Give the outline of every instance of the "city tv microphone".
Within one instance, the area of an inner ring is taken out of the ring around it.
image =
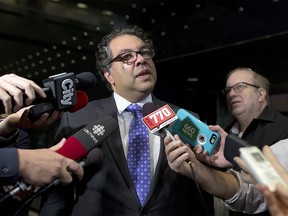
[[[63,111],[68,109],[77,103],[77,97],[76,90],[87,90],[91,89],[96,86],[97,80],[95,75],[91,72],[83,72],[75,75],[73,72],[66,72],[51,76],[48,78],[42,81],[44,86],[43,90],[47,96],[46,98],[36,97],[34,101],[33,100],[33,105],[37,106],[39,104],[39,106],[43,106],[43,103],[50,103],[54,106],[56,110]],[[3,103],[1,100],[0,105],[0,112],[2,116],[5,116],[5,108]],[[25,93],[23,93],[23,98],[24,104],[27,97]],[[12,106],[14,106],[15,102],[12,98]]]
[[[62,155],[68,158],[75,160],[77,160],[81,158],[86,155],[89,151],[95,147],[99,147],[101,142],[102,141],[115,130],[118,126],[117,122],[116,121],[113,117],[109,116],[106,116],[102,118],[93,122],[81,129],[73,135],[68,138],[65,142],[61,148],[56,151],[57,152]]]
[[[176,140],[175,139],[168,129],[169,125],[173,122],[177,120],[177,116],[169,105],[167,104],[159,108],[153,103],[152,102],[148,102],[143,105],[142,110],[143,117],[142,120],[151,132],[164,138],[165,135],[168,135],[172,140]]]
[[[35,121],[41,117],[44,113],[48,113],[51,114],[52,112],[57,110],[57,109],[53,103],[49,102],[46,102],[33,106],[29,109],[28,118],[29,120],[34,121]],[[74,112],[79,111],[77,110],[81,109],[87,105],[89,101],[88,95],[83,91],[76,91],[77,101],[77,103],[65,109],[65,111]]]

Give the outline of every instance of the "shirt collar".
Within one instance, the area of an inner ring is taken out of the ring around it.
[[[115,100],[118,112],[118,115],[121,115],[125,110],[131,103],[131,102],[127,100],[115,92],[113,92],[113,96]],[[150,93],[144,100],[138,102],[137,104],[141,106],[142,107],[145,103],[150,102],[152,102],[152,97]]]

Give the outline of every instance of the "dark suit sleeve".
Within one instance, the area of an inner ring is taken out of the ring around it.
[[[16,148],[1,148],[0,151],[0,169],[1,167],[0,174],[0,185],[12,185],[16,183],[19,176],[18,177],[19,165],[19,160],[17,150]]]
[[[56,187],[53,188],[44,194],[42,196],[40,210],[40,214],[41,216],[60,215],[62,216],[67,215],[71,215],[72,209],[73,211],[74,199],[73,201],[74,195],[74,189],[73,184],[71,184],[67,186],[62,186],[61,184]],[[61,121],[57,132],[55,141],[57,142],[59,138],[59,140],[64,137],[69,137],[69,118],[67,113],[64,113],[61,118]]]
[[[12,185],[16,183],[19,177],[19,160],[17,150],[17,148],[30,148],[31,141],[30,140],[28,133],[22,130],[17,130],[12,136],[8,138],[0,137],[0,169],[1,167],[0,174],[0,185]]]

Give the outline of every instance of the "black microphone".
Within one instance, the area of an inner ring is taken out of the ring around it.
[[[49,111],[51,109],[62,111],[66,111],[76,104],[78,99],[77,95],[76,90],[87,90],[92,88],[96,86],[97,80],[95,75],[91,72],[83,72],[75,75],[73,72],[68,73],[64,72],[56,75],[51,76],[43,81],[42,82],[44,86],[43,90],[48,97],[45,98],[36,97],[33,103],[36,107],[39,103],[39,107],[35,108],[39,110],[45,108]],[[0,113],[5,113],[5,108],[1,100],[0,107]],[[24,92],[23,97],[23,102],[27,97]],[[16,103],[12,100],[12,105]],[[43,110],[42,114],[45,113],[46,110]],[[33,118],[33,116],[30,117]]]
[[[41,117],[44,113],[48,113],[51,114],[56,110],[58,110],[54,103],[51,103],[50,101],[48,102],[44,102],[31,107],[29,110],[28,117],[29,120],[34,121],[35,121]],[[77,91],[76,94],[77,99],[77,103],[71,106],[61,110],[62,111],[68,111],[73,113],[84,107],[88,104],[89,100],[88,95],[83,91]]]
[[[95,74],[91,72],[81,72],[83,73],[76,74],[75,77],[76,85],[77,89],[82,90],[89,90],[95,87],[97,83],[97,80]]]
[[[34,121],[40,118],[42,114],[47,113],[51,114],[54,110],[63,111],[67,111],[74,112],[84,107],[88,102],[88,97],[85,92],[81,91],[76,91],[75,88],[78,89],[87,90],[95,86],[97,82],[96,78],[94,74],[90,72],[83,72],[74,76],[74,73],[64,73],[56,75],[51,76],[47,79],[43,80],[43,83],[46,88],[46,90],[49,89],[49,94],[47,94],[47,99],[42,103],[36,105],[30,108],[29,112],[28,119]]]

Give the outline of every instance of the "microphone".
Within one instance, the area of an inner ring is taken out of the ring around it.
[[[42,104],[39,106],[44,106],[43,103],[51,103],[55,106],[55,110],[64,111],[77,103],[77,95],[75,89],[80,90],[87,90],[92,88],[96,86],[97,80],[95,75],[91,72],[83,72],[75,75],[73,72],[68,73],[64,72],[56,75],[51,76],[43,81],[42,82],[44,86],[43,90],[47,96],[46,98],[42,98],[38,97],[34,100],[33,104]],[[5,108],[2,101],[0,104],[0,113],[5,113]],[[24,102],[27,97],[24,92],[23,97]],[[13,99],[12,104],[15,104],[15,101]]]
[[[46,102],[33,106],[29,109],[28,118],[29,119],[32,121],[34,121],[40,118],[44,113],[48,113],[50,114],[57,109],[53,103],[49,102]],[[81,109],[87,105],[89,101],[88,95],[83,91],[77,91],[76,93],[77,99],[77,103],[72,106],[65,109],[65,111],[74,112],[79,111],[77,110]]]
[[[75,74],[76,85],[77,89],[84,90],[88,90],[94,88],[96,86],[97,82],[96,76],[91,72],[83,72],[76,75]]]
[[[88,153],[86,158],[83,158],[77,163],[84,168],[85,167],[92,165],[98,165],[102,164],[104,159],[104,155],[101,149],[97,147],[95,147]],[[52,186],[55,186],[59,184],[60,183],[59,179],[57,179],[53,181],[53,182],[46,186],[45,186],[41,188],[46,188],[45,190]]]
[[[93,122],[81,129],[73,135],[68,138],[61,148],[56,151],[57,152],[62,155],[68,158],[75,160],[77,160],[81,158],[87,154],[91,149],[95,147],[99,147],[101,142],[102,141],[115,130],[118,126],[118,125],[115,119],[110,116],[106,116],[102,118]]]
[[[177,116],[169,105],[167,104],[164,106],[157,109],[157,107],[154,103],[150,102],[143,104],[142,111],[143,116],[142,120],[146,125],[150,131],[150,132],[158,135],[164,138],[165,135],[168,135],[172,140],[176,140],[175,139],[168,129],[167,129],[170,123],[174,122],[178,118]]]

